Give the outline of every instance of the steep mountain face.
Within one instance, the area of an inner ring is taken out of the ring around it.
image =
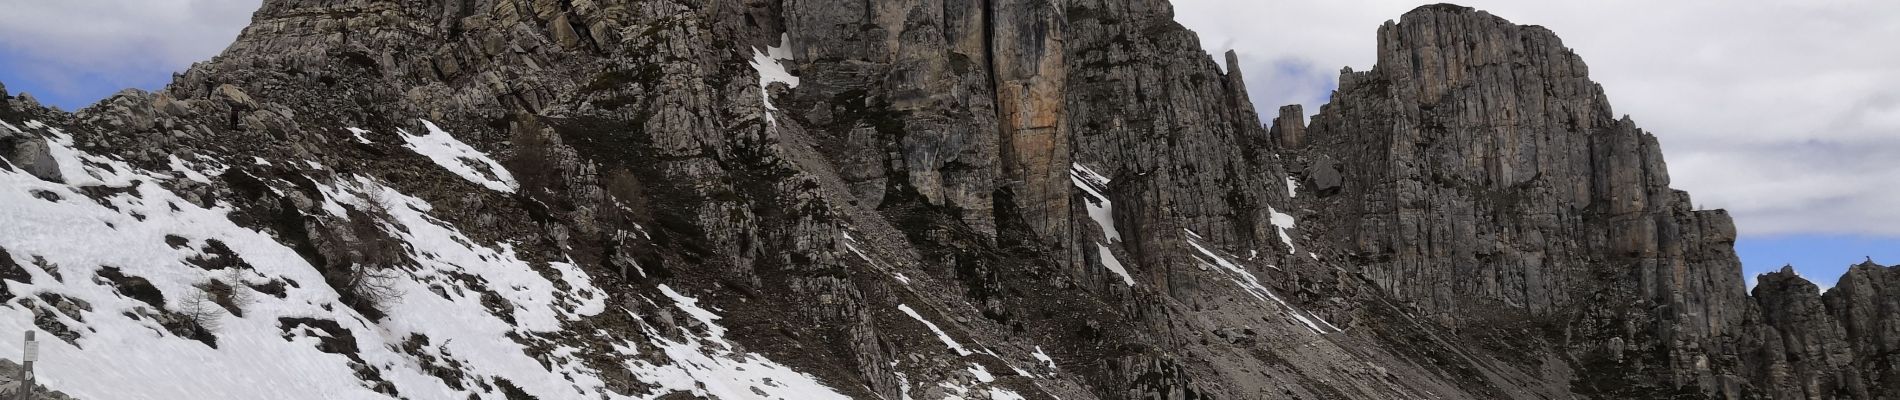
[[[1620,398],[1686,395],[1737,398],[1884,398],[1900,391],[1900,278],[1892,267],[1858,266],[1825,296],[1791,273],[1765,275],[1753,298],[1744,292],[1727,214],[1691,209],[1686,193],[1671,190],[1656,139],[1615,116],[1580,61],[1549,32],[1452,5],[1425,6],[1381,27],[1374,70],[1343,73],[1339,90],[1308,126],[1296,105],[1261,126],[1232,53],[1219,69],[1162,1],[845,1],[267,0],[225,54],[194,66],[159,94],[130,90],[72,114],[43,108],[24,97],[1,97],[0,242],[0,333],[36,330],[48,336],[40,381],[81,399],[182,398],[1063,398]]]
[[[1719,385],[1715,375],[1735,373],[1737,359],[1719,352],[1737,332],[1747,301],[1733,248],[1735,229],[1726,212],[1693,210],[1686,192],[1672,190],[1656,138],[1613,114],[1600,86],[1588,79],[1585,64],[1546,28],[1516,25],[1489,14],[1455,6],[1427,6],[1379,29],[1379,62],[1371,71],[1343,73],[1337,95],[1315,118],[1305,137],[1306,154],[1345,177],[1325,211],[1332,241],[1344,244],[1361,272],[1425,316],[1450,326],[1494,330],[1498,338],[1540,330],[1557,334],[1571,354],[1587,359],[1618,341],[1633,357],[1616,382],[1659,376],[1671,384]]]
[[[1612,113],[1601,86],[1588,80],[1588,67],[1545,27],[1520,27],[1483,11],[1443,4],[1418,9],[1379,29],[1378,64],[1365,72],[1341,71],[1340,88],[1307,128],[1298,126],[1298,109],[1275,122],[1277,143],[1298,156],[1321,196],[1317,234],[1338,245],[1365,276],[1412,310],[1466,336],[1489,337],[1495,351],[1530,355],[1528,364],[1564,364],[1577,369],[1570,391],[1614,398],[1712,394],[1733,398],[1869,398],[1860,381],[1885,374],[1887,358],[1879,345],[1848,345],[1809,283],[1787,274],[1765,275],[1755,299],[1745,294],[1735,246],[1735,225],[1723,210],[1694,210],[1685,191],[1671,190],[1657,138]],[[1873,281],[1859,298],[1892,294],[1893,286]],[[1879,300],[1857,300],[1862,310],[1881,306]],[[1879,342],[1881,331],[1853,334]],[[1877,264],[1859,275],[1879,275]]]
[[[1530,365],[1560,363],[1578,369],[1571,389],[1579,394],[1619,398],[1701,393],[1733,398],[1869,398],[1859,380],[1882,376],[1887,357],[1878,345],[1854,347],[1842,343],[1842,325],[1828,320],[1812,285],[1789,274],[1765,276],[1754,299],[1744,292],[1732,221],[1723,210],[1693,210],[1688,194],[1671,188],[1657,138],[1614,114],[1600,86],[1589,80],[1584,62],[1546,28],[1520,25],[1463,6],[1425,6],[1379,28],[1378,64],[1368,72],[1343,71],[1336,95],[1302,131],[1285,110],[1276,125],[1277,143],[1297,154],[1322,197],[1317,207],[1328,242],[1339,244],[1357,271],[1419,314],[1470,337],[1489,338],[1494,350],[1547,356]],[[1813,385],[1837,382],[1840,391],[1788,388]],[[1866,290],[1891,296],[1895,288],[1874,282]],[[1852,336],[1878,342],[1886,333],[1864,332]],[[1860,309],[1877,308],[1878,300],[1862,299]],[[1873,363],[1845,365],[1855,358]]]

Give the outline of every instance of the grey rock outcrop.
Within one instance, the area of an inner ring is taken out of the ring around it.
[[[0,126],[0,161],[47,181],[64,182],[58,163],[52,155],[48,139],[18,131],[20,126]],[[48,114],[52,112],[39,107],[36,103],[19,98],[6,91],[5,86],[0,86],[0,121],[9,121],[22,122],[38,115]]]
[[[1858,375],[1871,398],[1900,398],[1900,267],[1878,265],[1869,261],[1851,267],[1829,291],[1823,295],[1823,301],[1829,311],[1840,324],[1853,357],[1851,368],[1843,368],[1843,375]]]
[[[1759,304],[1763,329],[1770,336],[1758,343],[1760,360],[1755,362],[1764,388],[1772,388],[1774,398],[1869,398],[1866,390],[1858,380],[1859,376],[1852,367],[1853,357],[1842,327],[1827,310],[1817,286],[1800,277],[1788,266],[1779,271],[1761,275],[1752,294]]]
[[[1896,338],[1900,325],[1900,268],[1865,262],[1850,267],[1834,287],[1824,292],[1789,268],[1760,276],[1752,298],[1759,304],[1761,325],[1750,325],[1759,339],[1747,342],[1743,349],[1754,369],[1751,379],[1762,392],[1763,397],[1781,399],[1891,399],[1900,391],[1900,375],[1896,375]]]
[[[1303,110],[1303,106],[1295,104],[1281,107],[1277,116],[1271,123],[1271,135],[1274,139],[1276,144],[1287,149],[1297,149],[1305,142],[1306,116]]]
[[[48,181],[59,182],[64,182],[57,161],[51,156],[51,149],[45,139],[37,138],[13,137],[7,137],[4,133],[0,133],[0,152],[4,153],[4,159],[15,167],[19,168],[35,176]]]
[[[19,396],[16,380],[20,375],[20,364],[10,360],[0,359],[0,387],[6,387],[13,390],[3,392],[9,396]],[[31,390],[31,395],[17,397],[37,400],[73,400],[73,398],[62,392],[50,390],[41,385],[36,384]]]

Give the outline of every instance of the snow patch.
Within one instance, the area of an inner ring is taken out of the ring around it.
[[[1122,279],[1127,286],[1134,286],[1135,281],[1126,269],[1114,255],[1110,249],[1105,245],[1098,243],[1099,257],[1103,265]]]
[[[47,136],[48,153],[57,165],[61,177],[69,184],[75,186],[109,185],[118,186],[129,185],[133,178],[130,165],[116,160],[84,154],[74,148],[75,144],[71,136],[57,128],[49,126],[37,120],[30,120],[23,124],[26,128],[39,130]],[[101,175],[93,175],[94,170],[101,170]],[[96,169],[87,163],[99,165]]]
[[[875,269],[888,273],[903,284],[909,285],[912,280],[900,272],[897,272],[892,268],[878,262],[856,246],[857,240],[848,232],[841,232],[846,248]]]
[[[1058,368],[1052,358],[1045,353],[1039,346],[1035,346],[1035,352],[1031,355],[1038,360],[1046,364],[1051,370]]]
[[[991,400],[1025,400],[1026,398],[1015,392],[1005,388],[991,387],[976,392],[971,386],[952,382],[939,382],[937,386],[945,389],[944,400],[967,400],[976,399],[978,395],[986,395]]]
[[[907,375],[901,372],[893,371],[899,381],[900,387],[900,400],[913,400],[909,393],[911,388]],[[893,361],[892,365],[893,367],[897,364]]]
[[[164,156],[172,162],[166,167],[171,167],[172,173],[178,173],[188,180],[202,184],[211,184],[211,176],[218,176],[231,167],[225,167],[223,163],[198,155],[198,161],[185,161],[176,154]]]
[[[708,339],[728,349],[732,348],[731,344],[723,339],[724,328],[714,322],[721,318],[713,313],[697,306],[698,300],[694,298],[678,293],[664,283],[657,286],[661,292],[675,302],[675,306],[685,312],[691,317],[700,322],[708,331]]]
[[[169,166],[173,171],[178,173],[186,179],[205,184],[210,184],[211,180],[206,174],[194,168],[175,155],[168,155],[169,162]]]
[[[512,175],[500,164],[484,153],[456,139],[433,123],[426,120],[419,120],[427,131],[427,135],[413,135],[402,129],[398,129],[398,134],[406,141],[406,147],[430,159],[440,166],[469,181],[498,192],[509,193],[515,192],[519,186]]]
[[[988,389],[991,400],[1026,400],[1025,397],[1013,391],[1001,388],[993,388]]]
[[[358,143],[365,144],[371,144],[373,142],[365,136],[370,131],[355,127],[350,127],[345,129],[351,133],[353,137]]]
[[[1101,229],[1105,238],[1111,241],[1121,241],[1112,216],[1112,204],[1109,197],[1105,195],[1110,179],[1096,172],[1080,163],[1073,163],[1070,176],[1073,184],[1090,196],[1086,201],[1088,214]]]
[[[983,349],[983,353],[996,359],[1016,374],[1020,376],[1033,377],[1034,375],[1016,366],[1010,360],[1003,357],[990,349]]]
[[[1270,301],[1280,306],[1296,320],[1316,333],[1322,334],[1343,331],[1314,314],[1308,313],[1286,302],[1259,282],[1258,278],[1243,267],[1223,256],[1207,248],[1200,242],[1199,235],[1185,229],[1189,244],[1200,253],[1196,258],[1204,267],[1213,266],[1225,271],[1231,275],[1233,281],[1254,297],[1262,301]],[[1278,269],[1277,267],[1267,266],[1271,268]]]
[[[1125,267],[1114,255],[1107,245],[1121,240],[1113,221],[1112,202],[1105,194],[1110,179],[1079,163],[1072,163],[1070,176],[1073,184],[1087,194],[1085,201],[1088,214],[1101,230],[1107,243],[1098,243],[1100,263],[1106,268],[1120,277],[1126,285],[1133,287],[1135,282]]]
[[[679,392],[686,392],[702,398],[775,400],[793,399],[846,400],[850,398],[821,383],[813,376],[798,372],[755,353],[738,353],[718,335],[725,329],[708,322],[709,335],[697,335],[681,327],[684,337],[679,340],[670,339],[642,323],[642,328],[647,331],[648,343],[662,352],[671,364],[655,364],[642,359],[632,343],[616,346],[619,353],[627,358],[625,365],[636,379],[653,387],[649,392],[636,398],[651,399]],[[690,314],[711,313],[679,298],[675,298],[675,305]],[[701,322],[718,319],[718,315],[705,315]],[[676,295],[670,288],[662,288],[669,297]],[[708,342],[719,343],[717,347],[704,346]],[[633,320],[641,320],[636,314]]]
[[[935,324],[927,320],[906,304],[899,304],[898,309],[913,318],[922,323],[929,329],[936,334],[943,343],[961,356],[967,356],[973,353],[971,353]]]
[[[793,75],[785,68],[784,61],[790,61],[794,59],[789,49],[789,34],[782,34],[779,45],[768,47],[762,51],[756,48],[753,49],[754,55],[750,63],[759,76],[759,85],[762,102],[766,110],[766,119],[776,127],[776,120],[774,114],[778,109],[771,103],[769,88],[771,83],[785,83],[788,87],[796,88],[799,83],[799,78]]]
[[[973,362],[967,370],[968,372],[980,382],[989,383],[994,381],[995,377],[990,373],[981,365]]]
[[[1291,215],[1277,211],[1274,207],[1269,206],[1270,219],[1269,223],[1275,227],[1276,232],[1281,240],[1288,248],[1289,254],[1298,254],[1290,236],[1288,230],[1294,227],[1296,221]]]
[[[605,311],[607,297],[605,293],[594,286],[590,277],[578,266],[570,262],[553,262],[548,264],[560,273],[562,281],[570,287],[576,293],[573,297],[581,298],[572,311],[572,315],[587,316],[598,315]]]

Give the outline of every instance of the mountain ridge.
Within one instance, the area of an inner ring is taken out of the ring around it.
[[[1744,290],[1726,213],[1690,209],[1686,193],[1670,190],[1658,143],[1626,117],[1616,118],[1580,59],[1549,32],[1455,5],[1425,5],[1380,28],[1376,67],[1340,75],[1340,88],[1309,124],[1282,108],[1281,121],[1262,127],[1230,52],[1224,74],[1162,1],[618,2],[519,1],[361,2],[267,0],[226,53],[189,69],[162,92],[127,91],[69,115],[6,94],[0,143],[18,226],[108,223],[93,240],[153,251],[152,259],[107,266],[56,245],[56,230],[3,236],[11,291],[12,326],[61,336],[49,356],[97,354],[103,342],[139,343],[208,359],[239,378],[272,379],[269,368],[239,371],[216,337],[238,337],[318,366],[301,382],[350,397],[1094,398],[1638,398],[1691,395],[1719,398],[1881,398],[1898,386],[1895,268],[1857,265],[1825,296],[1792,274],[1767,274],[1752,297]],[[46,364],[43,381],[80,398],[130,398],[124,388],[74,386],[77,364]],[[229,292],[264,295],[209,317],[185,311],[198,296],[231,304]],[[209,398],[296,397],[319,393],[224,387]],[[206,221],[221,210],[231,229],[193,230],[166,221]],[[165,372],[116,371],[153,386]],[[146,324],[156,339],[105,328]],[[396,287],[394,300],[366,280]],[[146,286],[163,298],[135,301]]]

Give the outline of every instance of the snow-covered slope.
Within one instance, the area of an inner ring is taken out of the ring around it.
[[[727,398],[788,399],[845,398],[816,380],[725,342],[715,313],[696,306],[690,297],[663,287],[670,299],[642,300],[653,311],[675,310],[699,321],[699,329],[650,327],[632,309],[606,309],[606,294],[578,266],[566,261],[537,262],[520,259],[509,243],[481,243],[431,213],[432,205],[367,177],[306,170],[321,195],[322,224],[366,223],[393,239],[404,254],[390,265],[362,266],[386,273],[365,277],[385,291],[368,315],[345,300],[326,273],[284,242],[285,233],[250,229],[233,222],[233,207],[224,200],[176,192],[179,187],[200,189],[223,174],[252,174],[209,159],[194,163],[173,158],[174,171],[144,171],[120,161],[75,150],[69,134],[35,121],[0,121],[0,130],[45,137],[65,182],[48,181],[10,166],[0,169],[0,266],[23,272],[7,275],[5,304],[0,304],[0,336],[11,337],[32,329],[47,338],[38,368],[41,384],[82,399],[437,399],[498,398],[517,393],[543,398],[650,398],[678,391]],[[647,390],[610,390],[600,377],[607,370],[626,371],[655,386]],[[637,335],[593,328],[607,313],[642,326]],[[281,193],[298,190],[288,181],[262,180],[266,190]],[[619,354],[617,366],[588,362],[588,353]],[[0,340],[0,354],[19,354],[20,342]],[[445,134],[430,124],[431,137]]]

